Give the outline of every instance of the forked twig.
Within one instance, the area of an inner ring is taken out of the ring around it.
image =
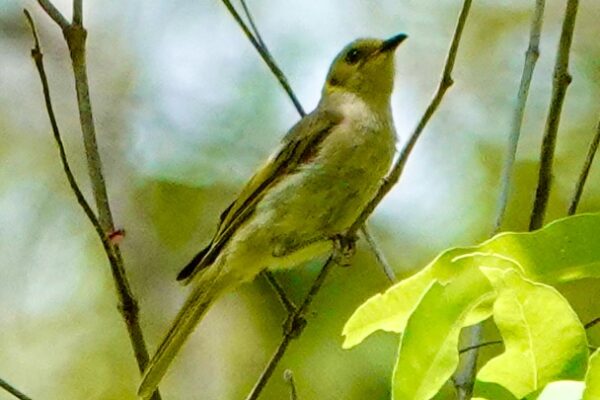
[[[35,25],[29,13],[24,11],[31,26],[34,39],[33,58],[41,80],[47,112],[50,120],[54,137],[58,146],[61,162],[71,188],[77,199],[100,239],[109,262],[119,301],[118,307],[126,326],[138,366],[139,372],[143,371],[149,360],[149,356],[139,321],[139,310],[137,302],[132,292],[127,279],[122,258],[117,244],[112,242],[109,236],[115,231],[110,210],[96,141],[90,101],[85,58],[85,44],[86,32],[82,25],[82,0],[73,0],[73,23],[68,23],[59,11],[48,0],[37,1],[48,14],[61,28],[70,51],[75,80],[80,118],[88,163],[88,170],[92,184],[99,216],[97,217],[79,187],[70,168],[52,105],[48,82],[43,63],[43,58]],[[152,396],[152,400],[161,400],[158,390]]]

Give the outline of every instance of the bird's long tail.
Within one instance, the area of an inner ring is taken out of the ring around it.
[[[138,394],[143,400],[151,397],[172,361],[186,340],[214,302],[227,288],[231,283],[226,275],[222,274],[222,265],[214,264],[196,278],[197,282],[192,291],[173,322],[166,336],[160,345],[156,353],[147,366],[138,390]]]

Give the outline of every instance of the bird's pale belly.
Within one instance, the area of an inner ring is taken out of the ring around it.
[[[359,138],[359,143],[348,143],[342,140],[328,142],[326,147],[321,150],[318,158],[303,166],[293,175],[276,186],[258,205],[256,212],[261,215],[263,221],[253,234],[263,238],[257,242],[268,244],[264,250],[270,252],[269,268],[288,267],[315,257],[331,248],[331,239],[334,235],[344,233],[352,224],[360,214],[365,206],[374,196],[390,166],[394,152],[394,138],[392,133],[387,137],[377,137],[377,133],[370,131],[370,137]],[[363,140],[371,143],[365,144]]]

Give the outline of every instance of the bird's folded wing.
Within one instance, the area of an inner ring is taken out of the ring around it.
[[[187,283],[197,272],[213,263],[224,246],[243,222],[253,213],[257,203],[274,184],[287,175],[294,172],[300,165],[312,158],[318,151],[320,144],[336,125],[342,121],[342,115],[333,111],[317,109],[303,118],[286,135],[280,148],[254,176],[248,181],[235,201],[222,213],[217,231],[210,244],[193,258],[191,262],[182,269],[177,278]]]

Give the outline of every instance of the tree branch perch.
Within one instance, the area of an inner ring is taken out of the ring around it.
[[[441,81],[433,98],[401,153],[374,199],[372,200],[347,232],[348,237],[354,237],[377,205],[399,179],[410,154],[425,127],[437,109],[445,93],[453,83],[451,75],[456,59],[459,44],[466,21],[472,0],[465,0],[461,11],[446,60]],[[303,302],[297,310],[289,315],[286,323],[282,340],[248,396],[245,400],[257,400],[292,340],[301,334],[306,322],[303,316],[322,285],[324,280],[335,263],[336,256],[332,255],[328,259],[309,291]],[[303,108],[297,100],[282,71],[278,68],[268,50],[260,45],[259,40],[253,35],[251,30],[243,21],[229,0],[222,0],[224,4],[281,84],[301,115],[305,114]],[[250,14],[246,11],[248,19],[252,21]],[[251,22],[255,31],[257,27]]]
[[[43,56],[40,48],[39,41],[33,20],[27,11],[25,12],[34,36],[34,46],[32,54],[42,85],[46,107],[50,120],[54,137],[59,149],[59,154],[68,182],[80,205],[93,226],[100,239],[109,262],[119,301],[118,308],[124,320],[140,372],[142,372],[149,360],[149,356],[140,325],[138,315],[139,311],[137,302],[131,290],[126,275],[123,261],[117,244],[112,242],[108,236],[114,229],[96,141],[89,92],[85,59],[85,41],[86,33],[84,27],[75,23],[62,26],[58,10],[48,1],[38,0],[39,4],[61,28],[70,50],[76,85],[78,104],[88,163],[88,169],[94,190],[99,216],[98,218],[82,193],[70,168],[52,105],[48,82],[43,63]],[[74,0],[74,20],[81,19],[77,15],[81,10],[81,1]],[[152,400],[161,400],[158,390],[153,396]]]

